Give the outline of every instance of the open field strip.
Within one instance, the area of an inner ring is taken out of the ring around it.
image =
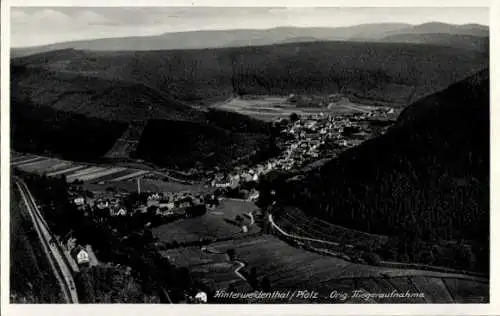
[[[54,161],[51,159],[47,159],[43,160],[39,160],[32,162],[31,162],[18,166],[19,169],[30,172],[31,171],[37,172],[46,170],[48,167],[54,164]]]
[[[339,106],[356,111],[362,112],[365,113],[369,113],[372,111],[364,107],[356,105],[350,104],[340,104]]]
[[[116,178],[124,176],[129,175],[131,170],[126,168],[124,168],[124,170],[111,174],[102,176],[98,179],[99,181],[108,182]]]
[[[466,303],[476,303],[479,301],[486,303],[490,300],[482,295],[484,287],[489,287],[489,285],[480,283],[476,281],[471,280],[467,280],[452,278],[442,278],[442,282],[443,281],[453,297],[455,301],[458,301]]]
[[[10,164],[13,166],[19,166],[27,163],[32,162],[39,160],[43,160],[45,158],[41,157],[31,157],[29,158],[20,160]]]
[[[21,162],[19,161],[26,160],[32,158],[36,157],[35,156],[29,155],[19,155],[21,156],[11,157],[10,162],[12,164],[16,162]]]
[[[75,165],[74,163],[67,161],[59,160],[55,162],[55,164],[49,167],[45,170],[42,170],[47,173],[59,171],[65,169],[63,168],[68,168]]]
[[[79,177],[102,171],[106,169],[107,168],[97,167],[91,167],[87,166],[87,168],[80,170],[77,171],[66,176],[68,181],[72,181],[76,179],[79,179]]]
[[[455,301],[448,290],[446,286],[440,278],[424,277],[412,277],[411,280],[414,285],[422,292],[424,293],[426,297],[432,298],[434,303],[451,303]]]
[[[140,170],[133,173],[129,174],[125,176],[119,177],[112,180],[111,181],[113,182],[122,181],[135,178],[145,174],[149,173],[149,171]]]
[[[84,165],[79,165],[65,169],[60,170],[53,172],[47,174],[47,176],[53,176],[70,173],[72,172],[86,168],[88,167]]]
[[[78,177],[78,179],[82,181],[86,181],[95,180],[105,176],[117,173],[121,171],[126,170],[126,168],[122,167],[116,167],[114,168],[106,169],[102,171],[86,175]]]
[[[11,151],[10,154],[11,158],[10,156],[11,160],[17,158],[25,156],[24,154],[13,151]]]
[[[387,278],[387,283],[388,282],[394,286],[394,288],[401,292],[405,293],[407,291],[411,293],[417,293],[420,291],[413,283],[410,277],[396,277],[388,279]],[[425,297],[423,298],[415,298],[415,303],[431,303],[430,297],[426,299]]]

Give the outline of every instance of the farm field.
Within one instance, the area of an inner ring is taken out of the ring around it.
[[[202,185],[199,184],[187,185],[174,182],[168,182],[160,180],[141,179],[141,190],[145,192],[183,192],[188,191],[194,193],[202,192],[205,193],[212,188],[206,188]],[[137,190],[137,185],[135,181],[108,181],[114,176],[100,178],[99,183],[93,182],[84,183],[83,187],[88,190],[93,191],[104,191],[109,188],[112,188],[118,191],[123,191],[132,192]],[[126,173],[129,171],[125,171],[122,173]],[[116,176],[120,176],[119,172]]]
[[[368,249],[378,249],[388,242],[388,236],[370,234],[363,232],[345,228],[313,217],[309,217],[300,210],[296,208],[287,208],[279,214],[274,219],[277,224],[288,232],[294,234],[310,238],[315,238],[331,242],[335,242],[346,245],[351,245],[355,247],[362,247]]]
[[[158,237],[161,242],[170,242],[174,241],[181,242],[186,242],[197,241],[201,238],[212,238],[216,239],[227,238],[238,238],[250,233],[257,233],[261,229],[256,225],[249,226],[249,229],[247,233],[242,232],[241,228],[225,221],[225,219],[233,220],[238,215],[242,216],[245,224],[250,225],[250,219],[243,215],[257,208],[252,202],[233,200],[223,200],[217,208],[200,217],[184,219],[160,226],[153,229],[153,234]]]
[[[233,98],[212,106],[219,109],[229,110],[254,117],[262,120],[271,121],[281,118],[288,118],[292,112],[301,115],[318,114],[322,112],[326,114],[329,113],[344,114],[358,111],[365,111],[369,107],[361,106],[351,103],[347,105],[341,104],[328,108],[315,108],[297,107],[286,100],[288,99],[284,97],[267,96],[257,97],[251,99]]]
[[[237,290],[246,292],[252,290],[246,280],[237,274],[236,272],[241,265],[237,261],[231,262],[225,253],[214,253],[210,251],[205,251],[198,247],[184,247],[160,252],[165,256],[175,265],[183,267],[188,266],[193,276],[211,288],[216,289],[227,289],[230,285]]]
[[[88,164],[68,161],[59,159],[28,154],[12,153],[11,162],[11,166],[18,168],[23,171],[42,174],[44,173],[48,176],[66,176],[68,182],[72,182],[76,180],[86,183],[113,182],[131,181],[151,173],[148,171],[131,168],[108,166],[103,165],[99,166],[95,166]]]
[[[313,289],[328,296],[331,291],[363,289],[371,293],[391,292],[395,290],[403,293],[412,287],[417,288],[417,292],[423,292],[427,301],[432,300],[434,304],[442,301],[453,302],[458,301],[463,302],[464,298],[448,291],[448,287],[442,282],[461,284],[455,288],[467,289],[472,288],[474,293],[467,293],[468,298],[487,298],[489,285],[486,280],[466,276],[416,270],[393,269],[352,263],[339,259],[313,253],[293,247],[270,235],[262,236],[231,241],[216,243],[211,246],[221,251],[225,251],[230,248],[235,249],[237,259],[247,264],[243,271],[247,271],[252,267],[257,268],[257,274],[261,277],[267,276],[270,280],[273,289]],[[415,297],[415,304],[423,299]],[[389,298],[394,302],[397,298]],[[469,282],[476,286],[469,286]],[[393,284],[392,280],[397,280]],[[409,301],[405,297],[404,301]],[[325,297],[326,301],[330,300]]]
[[[203,251],[201,247],[187,247],[163,251],[163,255],[168,257],[177,266],[189,266],[193,271],[193,275],[207,283],[214,289],[227,289],[230,283],[234,290],[250,291],[248,282],[244,279],[251,268],[256,268],[258,279],[267,276],[271,282],[271,290],[291,291],[306,289],[319,292],[317,300],[295,297],[289,301],[293,303],[356,303],[447,303],[488,301],[489,286],[486,280],[460,275],[414,270],[392,269],[352,263],[339,259],[313,253],[293,247],[270,235],[262,235],[215,243],[207,246],[211,251]],[[417,294],[422,292],[424,296],[375,298],[352,297],[352,294],[356,289],[370,293],[391,293],[395,291],[402,294],[407,292]],[[333,291],[347,293],[351,295],[347,300],[329,297]],[[235,249],[236,260],[231,263],[225,253],[230,248]],[[240,276],[234,271],[238,264],[243,265]]]

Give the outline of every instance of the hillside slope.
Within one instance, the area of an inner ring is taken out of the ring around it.
[[[150,93],[156,99],[159,91],[185,103],[207,104],[226,99],[234,94],[275,94],[287,95],[291,93],[343,93],[361,98],[388,102],[398,105],[407,105],[410,99],[414,100],[444,88],[487,66],[489,62],[487,54],[475,51],[433,45],[353,42],[312,42],[297,44],[285,44],[268,46],[199,50],[116,52],[92,52],[71,50],[52,52],[15,59],[15,64],[58,71],[60,77],[64,73],[78,74],[145,85],[155,90]],[[37,76],[22,79],[20,83],[28,91],[36,90],[42,80],[49,81],[43,86],[53,86],[63,80]],[[68,85],[65,79],[63,87]]]
[[[81,114],[91,117],[103,118],[111,120],[121,121],[140,120],[151,118],[180,119],[195,120],[200,117],[198,111],[176,100],[164,93],[140,83],[126,82],[120,80],[92,75],[87,75],[84,68],[78,71],[66,71],[51,65],[46,67],[37,66],[33,63],[25,64],[14,63],[11,72],[11,92],[14,98],[28,100],[37,105],[49,107],[53,109]],[[48,64],[50,60],[37,55]],[[56,59],[55,63],[63,63],[64,60]]]
[[[248,131],[244,133],[235,132],[212,125],[189,122],[157,120],[150,120],[146,126],[139,142],[136,155],[140,158],[168,168],[186,170],[192,168],[211,168],[216,167],[227,168],[237,160],[244,159],[248,162],[259,158],[268,150],[269,136],[264,133],[252,133]]]
[[[488,273],[489,228],[489,74],[486,69],[442,91],[418,101],[402,112],[396,126],[380,137],[373,139],[345,152],[314,172],[310,172],[297,180],[274,186],[282,206],[293,204],[300,207],[311,216],[315,216],[339,225],[376,234],[390,235],[391,239],[378,253],[389,259],[435,264],[457,268],[469,269]]]
[[[70,112],[60,111],[44,106],[38,106],[27,100],[22,100],[13,95],[11,101],[11,146],[14,151],[51,155],[79,161],[84,160],[94,160],[104,155],[126,129],[127,123],[88,117]]]

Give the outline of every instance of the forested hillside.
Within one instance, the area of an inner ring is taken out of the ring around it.
[[[417,102],[402,112],[397,125],[384,135],[345,152],[319,169],[296,180],[274,185],[281,206],[293,204],[300,207],[311,216],[316,216],[340,225],[372,233],[392,236],[389,244],[378,251],[384,258],[470,269],[488,273],[489,233],[489,76],[488,69],[451,86],[447,89]],[[451,249],[451,254],[442,253]]]
[[[66,74],[78,74],[111,80],[140,84],[187,103],[207,104],[230,97],[234,94],[270,94],[287,95],[291,93],[341,93],[366,99],[390,102],[396,105],[406,105],[413,100],[440,90],[488,66],[488,53],[433,45],[397,43],[345,42],[312,42],[250,47],[193,50],[100,52],[70,50],[56,51],[14,59],[12,64],[29,67],[39,67]],[[50,78],[33,76],[31,81],[23,79],[23,91],[28,92],[55,85],[43,83]],[[58,95],[74,89],[66,84],[58,88]],[[160,108],[166,103],[150,102],[152,106]],[[132,102],[129,98],[119,101],[126,104]],[[151,92],[153,96],[159,94]]]
[[[113,145],[127,127],[127,123],[89,117],[79,114],[51,109],[51,108],[38,106],[25,99],[20,99],[12,95],[11,102],[11,143],[12,149],[21,152],[26,152],[59,156],[68,159],[73,159],[79,161],[94,160],[104,155]]]

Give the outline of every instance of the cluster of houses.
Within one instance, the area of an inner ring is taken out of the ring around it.
[[[237,167],[231,172],[227,174],[216,173],[210,182],[210,186],[218,188],[235,188],[245,182],[258,181],[260,176],[274,170],[287,170],[298,169],[313,161],[321,159],[325,151],[325,144],[334,142],[339,148],[349,148],[357,145],[370,137],[371,133],[363,128],[361,122],[369,119],[373,119],[378,117],[386,119],[390,115],[394,113],[393,109],[379,108],[370,112],[344,115],[328,115],[321,113],[302,118],[294,122],[290,122],[282,131],[283,134],[287,134],[289,140],[285,142],[285,148],[280,156],[271,159],[263,163],[258,164],[252,167],[243,166]],[[354,130],[354,132],[347,137],[344,132],[350,130]]]
[[[70,193],[70,197],[72,201],[77,207],[83,211],[103,212],[109,210],[109,216],[124,216],[128,214],[127,210],[124,206],[122,201],[125,195],[124,193],[117,193],[111,196],[105,196],[97,198],[90,198],[86,196],[76,193]]]
[[[126,208],[123,202],[128,193],[102,193],[96,198],[90,198],[78,193],[74,193],[70,194],[73,203],[81,210],[87,212],[91,212],[98,215],[108,211],[110,216],[123,216],[132,215],[138,212],[146,213],[153,208],[157,215],[168,216],[176,214],[181,215],[185,214],[186,209],[196,206],[205,206],[207,210],[212,210],[218,205],[219,199],[215,194],[204,195],[200,193],[194,194],[185,190],[184,192],[165,192],[167,193],[156,192],[148,193],[146,202],[136,206],[131,210]]]

